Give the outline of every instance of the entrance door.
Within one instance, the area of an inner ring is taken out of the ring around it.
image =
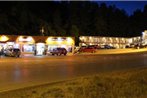
[[[37,43],[36,46],[36,55],[44,55],[45,49],[45,44],[43,43]]]

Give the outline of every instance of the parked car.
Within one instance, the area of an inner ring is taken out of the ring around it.
[[[96,49],[92,47],[84,47],[86,48],[81,48],[80,47],[79,52],[88,52],[92,53],[96,52]]]
[[[102,48],[98,45],[88,45],[89,48],[100,49]]]
[[[49,52],[53,55],[63,55],[61,54],[66,55],[67,54],[67,50],[64,48],[54,48],[53,51]]]
[[[104,45],[103,44],[102,49],[117,49],[115,47],[108,45]]]
[[[133,47],[137,49],[143,48],[146,48],[147,46],[147,45],[139,44],[137,44]]]
[[[20,49],[16,48],[11,48],[13,49],[6,49],[4,52],[5,57],[6,56],[15,57],[20,57],[21,54]]]

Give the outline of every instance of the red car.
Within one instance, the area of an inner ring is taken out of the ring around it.
[[[92,53],[96,52],[96,49],[91,47],[87,47],[83,48],[80,48],[79,52],[88,52]]]

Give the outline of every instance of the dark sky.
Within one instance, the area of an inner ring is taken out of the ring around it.
[[[133,13],[136,9],[140,9],[143,10],[145,4],[146,6],[147,2],[147,1],[111,1],[113,0],[109,1],[110,0],[106,1],[95,1],[99,3],[105,2],[107,5],[116,5],[117,8],[124,9],[127,13],[129,15],[133,14]]]

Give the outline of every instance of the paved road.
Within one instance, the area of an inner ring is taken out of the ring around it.
[[[0,58],[0,92],[7,90],[9,90],[23,87],[28,86],[38,85],[39,84],[53,82],[61,80],[69,79],[80,76],[91,75],[97,73],[107,72],[111,71],[124,70],[132,68],[136,68],[147,67],[147,53],[135,53],[137,54],[133,54],[109,55],[84,55],[64,56],[58,56],[38,57],[30,57],[14,58],[8,57]]]

